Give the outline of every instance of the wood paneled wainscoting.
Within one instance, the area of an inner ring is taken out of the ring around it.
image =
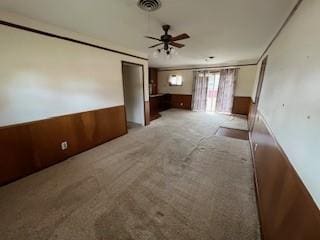
[[[177,108],[182,109],[191,110],[192,100],[192,95],[180,94],[171,94],[171,107],[173,108]]]
[[[192,99],[192,95],[178,94],[158,94],[156,95],[150,95],[150,121],[154,120],[160,117],[162,117],[161,116],[160,112],[172,108],[176,108],[188,110],[191,110]]]
[[[251,120],[256,115],[253,128],[250,135],[250,139],[253,159],[254,161],[257,196],[263,239],[266,240],[316,240],[320,239],[320,211],[282,149],[275,138],[263,117],[259,112],[251,114]],[[254,105],[251,110],[255,111]]]
[[[235,96],[234,98],[232,112],[234,114],[248,115],[250,110],[251,97],[245,97]]]
[[[0,185],[3,185],[65,160],[72,156],[101,144],[127,133],[127,131],[124,106],[118,106],[109,108],[67,115],[33,122],[4,127],[0,127],[0,159],[1,163],[0,172]],[[65,150],[61,150],[61,143],[67,141],[69,147]]]
[[[145,116],[145,124],[146,126],[150,124],[150,103],[149,101],[145,101],[144,104],[144,108],[145,112],[144,110]]]

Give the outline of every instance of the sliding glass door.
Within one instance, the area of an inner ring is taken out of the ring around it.
[[[219,85],[220,77],[220,72],[213,72],[215,73],[210,73],[208,77],[208,84],[207,93],[206,108],[206,112],[215,112]]]

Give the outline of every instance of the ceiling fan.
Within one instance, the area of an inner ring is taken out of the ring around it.
[[[172,48],[169,47],[171,46],[178,48],[181,48],[185,46],[184,44],[179,43],[175,42],[178,41],[190,38],[190,37],[188,34],[184,33],[179,35],[175,37],[172,37],[168,32],[170,28],[170,26],[168,25],[163,25],[162,28],[164,31],[166,33],[159,38],[158,38],[147,36],[146,37],[146,38],[156,40],[160,42],[160,43],[154,45],[149,47],[150,48],[154,48],[159,46],[164,45],[163,48],[168,55],[170,54]]]

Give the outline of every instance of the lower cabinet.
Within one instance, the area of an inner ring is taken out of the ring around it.
[[[159,94],[155,95],[151,95],[149,100],[150,104],[150,119],[151,121],[161,117],[160,112],[172,108],[176,108],[188,110],[191,110],[192,95],[171,94]]]

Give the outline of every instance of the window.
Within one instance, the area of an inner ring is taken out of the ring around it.
[[[172,86],[182,86],[183,84],[183,80],[181,75],[170,75],[169,80],[169,85]]]

